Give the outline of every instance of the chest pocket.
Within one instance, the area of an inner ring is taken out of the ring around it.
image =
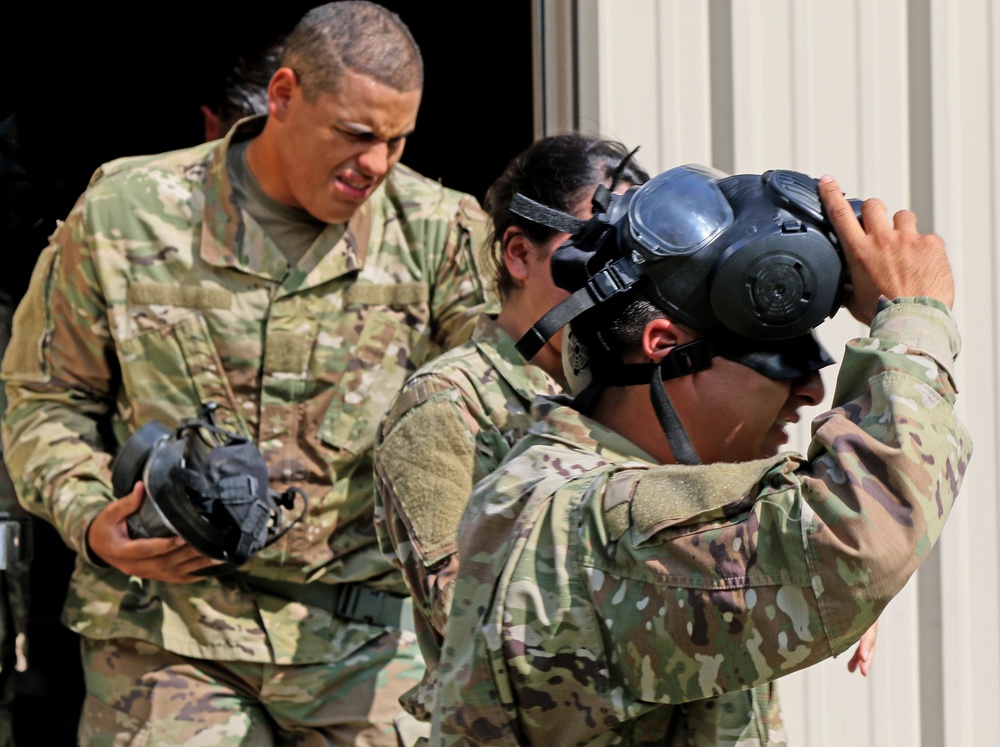
[[[344,314],[354,318],[361,330],[347,357],[335,350],[323,351],[321,341],[317,353],[330,357],[329,364],[341,368],[342,372],[318,432],[320,439],[334,448],[360,454],[372,448],[378,423],[408,375],[441,350],[430,339],[429,287],[423,283],[400,283],[385,285],[356,283],[344,293]]]
[[[221,406],[218,415],[221,426],[245,432],[246,426],[239,415],[203,310],[228,308],[233,295],[223,289],[171,288],[134,286],[130,289],[129,301],[146,307],[131,305],[128,312],[131,318],[129,326],[134,333],[116,342],[123,382],[124,405],[133,411],[132,419],[138,424],[158,417],[169,422],[198,413],[200,403],[214,401]],[[160,298],[156,291],[162,292],[184,290],[184,297]],[[162,305],[167,300],[178,305]]]

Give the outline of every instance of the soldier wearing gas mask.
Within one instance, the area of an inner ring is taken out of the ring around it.
[[[879,199],[850,203],[830,176],[817,181],[792,171],[729,177],[697,166],[668,171],[621,196],[596,195],[604,209],[552,255],[553,278],[571,294],[517,343],[524,357],[569,322],[575,342],[563,344],[575,397],[539,399],[533,431],[515,445],[502,466],[475,487],[459,530],[461,566],[445,636],[432,738],[434,744],[669,744],[694,721],[712,718],[703,699],[756,686],[849,650],[905,584],[942,532],[972,452],[970,436],[955,415],[952,367],[961,342],[950,312],[955,289],[942,240],[918,233],[914,213],[900,210],[891,220]],[[825,391],[818,371],[833,361],[811,331],[842,305],[871,332],[846,346],[831,410],[813,420],[813,438],[805,455],[782,450],[801,407],[819,404]],[[782,743],[783,734],[760,734],[763,743]],[[717,741],[724,744],[728,726],[722,717]]]

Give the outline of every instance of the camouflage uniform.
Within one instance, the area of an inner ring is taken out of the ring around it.
[[[429,721],[434,677],[451,598],[451,588],[458,565],[457,527],[473,485],[495,469],[512,444],[526,433],[531,424],[530,406],[536,394],[557,394],[562,389],[542,368],[526,363],[514,347],[514,341],[485,313],[478,321],[471,341],[438,357],[417,372],[397,396],[380,427],[375,448],[376,500],[375,523],[380,545],[390,562],[401,569],[413,596],[417,637],[428,669],[422,684],[403,699],[408,710],[422,720]]]
[[[971,455],[971,437],[955,416],[951,366],[960,346],[957,329],[943,305],[930,299],[899,299],[884,306],[872,324],[871,336],[848,344],[832,410],[816,418],[808,458],[791,453],[743,464],[657,465],[633,444],[556,400],[543,401],[533,431],[512,449],[506,462],[475,489],[459,532],[462,571],[456,583],[443,651],[432,735],[434,745],[469,744],[612,745],[679,744],[675,732],[705,704],[691,701],[769,681],[847,650],[868,629],[930,551],[945,523]]]
[[[444,349],[467,340],[485,298],[472,247],[481,242],[487,220],[476,201],[398,165],[347,224],[328,225],[294,268],[254,221],[235,205],[225,163],[229,142],[257,134],[265,121],[262,117],[241,123],[226,139],[171,153],[113,161],[100,169],[39,260],[27,295],[15,317],[14,335],[2,369],[11,405],[3,425],[8,461],[23,505],[52,522],[79,557],[64,609],[65,623],[90,640],[137,639],[184,656],[207,660],[291,665],[340,662],[392,639],[409,666],[384,694],[397,697],[423,673],[412,632],[399,632],[400,619],[375,625],[361,621],[381,599],[373,590],[406,595],[404,580],[380,553],[373,527],[372,445],[377,422],[409,373]],[[88,525],[111,498],[109,456],[139,427],[154,418],[169,424],[197,414],[205,401],[216,401],[219,426],[251,435],[266,458],[275,490],[296,484],[309,496],[309,516],[243,567],[244,579],[222,577],[179,586],[130,578],[90,557],[85,540]],[[349,608],[347,618],[328,609],[334,595]]]
[[[526,363],[514,346],[514,341],[485,314],[479,321],[470,343],[443,354],[416,373],[401,391],[379,429],[375,454],[376,488],[376,528],[382,548],[393,564],[401,567],[414,598],[417,635],[427,668],[423,682],[403,699],[408,711],[428,722],[434,709],[433,695],[445,627],[459,563],[457,528],[474,484],[496,469],[511,447],[533,423],[529,407],[537,395],[556,395],[561,387],[539,367]],[[699,712],[683,728],[688,743],[714,745],[722,722],[734,738],[723,740],[728,744],[784,744],[778,697],[769,683],[747,693],[727,694],[699,706]]]

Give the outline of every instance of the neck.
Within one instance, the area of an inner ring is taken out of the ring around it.
[[[283,178],[278,155],[274,142],[273,133],[269,131],[270,119],[265,124],[263,131],[249,142],[246,153],[247,165],[252,175],[266,195],[272,199],[283,204],[299,207]]]
[[[661,464],[672,464],[676,462],[651,403],[648,384],[633,386],[611,386],[604,388],[598,396],[590,417],[597,422],[631,441]]]
[[[529,321],[524,311],[526,305],[518,302],[517,298],[511,297],[505,301],[496,320],[497,325],[516,342],[529,330],[536,319],[532,317]],[[531,363],[541,368],[552,377],[558,381],[564,381],[561,354],[557,346],[553,346],[550,341],[531,359]]]

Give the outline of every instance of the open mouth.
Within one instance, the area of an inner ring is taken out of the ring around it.
[[[336,181],[339,186],[342,193],[349,199],[360,201],[366,198],[371,187],[371,182],[350,180],[343,177],[337,177]]]

